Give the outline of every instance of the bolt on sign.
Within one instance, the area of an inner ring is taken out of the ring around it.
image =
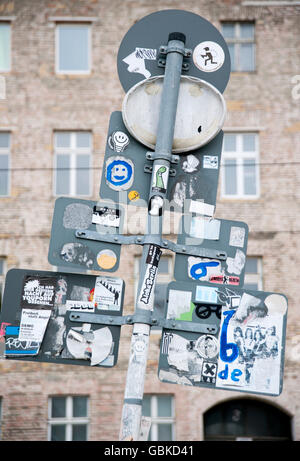
[[[168,287],[168,301],[166,307],[166,318],[170,320],[181,321],[189,327],[180,331],[163,327],[159,364],[159,379],[164,382],[210,388],[244,391],[250,393],[273,395],[279,395],[282,389],[282,381],[284,361],[284,349],[287,315],[287,298],[282,294],[243,289],[233,286],[219,286],[213,287],[209,284],[186,282],[171,282]]]
[[[179,229],[177,243],[186,247],[192,244],[200,248],[215,250],[216,257],[204,257],[194,256],[176,253],[174,273],[175,279],[181,281],[193,281],[205,282],[214,285],[243,286],[244,281],[248,235],[248,228],[247,224],[243,222],[212,218],[194,214],[188,214],[182,216]],[[222,255],[224,259],[219,259],[217,255]]]
[[[108,324],[113,318],[122,314],[124,297],[124,281],[119,278],[107,276],[96,276],[58,272],[41,271],[18,269],[11,269],[7,274],[0,321],[4,350],[4,356],[8,359],[24,360],[65,364],[111,367],[115,365],[117,361],[120,337],[120,326]],[[72,314],[74,317],[89,313],[89,322],[78,322],[72,321]],[[97,319],[101,315],[102,325]]]
[[[121,245],[117,243],[98,241],[106,235],[115,236],[119,235],[122,230],[124,218],[123,210],[120,206],[110,203],[107,204],[103,203],[62,197],[57,199],[55,203],[48,257],[49,263],[59,267],[63,266],[70,269],[75,268],[83,271],[90,270],[114,272],[118,269],[121,249]]]

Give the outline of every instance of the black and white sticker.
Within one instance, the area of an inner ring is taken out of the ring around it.
[[[98,206],[94,206],[93,210],[92,223],[94,224],[98,224],[111,227],[116,227],[117,229],[120,225],[120,210],[115,208],[111,208],[104,206],[102,207]]]
[[[193,53],[193,60],[196,67],[205,72],[212,72],[216,71],[221,68],[223,64],[225,59],[225,55],[223,50],[220,45],[214,42],[210,41],[204,41],[196,46]]]
[[[54,306],[55,294],[57,279],[56,277],[48,277],[30,276],[26,276],[24,279],[21,302],[21,307],[24,308],[30,307],[33,308],[46,309]]]

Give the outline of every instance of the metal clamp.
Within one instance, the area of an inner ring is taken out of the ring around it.
[[[95,324],[116,326],[131,325],[135,323],[141,323],[148,324],[151,326],[156,326],[167,329],[185,331],[196,333],[209,334],[217,334],[219,326],[206,323],[200,323],[184,321],[180,321],[171,319],[154,319],[151,312],[144,313],[137,313],[133,315],[121,316],[113,316],[90,313],[74,312],[70,312],[69,316],[69,320],[74,322]]]

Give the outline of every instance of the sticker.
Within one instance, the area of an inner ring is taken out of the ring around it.
[[[218,293],[216,288],[212,287],[207,287],[197,286],[196,288],[195,301],[202,302],[207,302],[218,303]]]
[[[227,270],[229,273],[233,273],[237,275],[240,275],[245,265],[246,259],[246,257],[244,253],[240,250],[236,250],[236,253],[234,258],[227,257],[226,262],[227,266]]]
[[[79,203],[73,203],[68,205],[67,205],[64,211],[63,220],[63,226],[67,229],[87,229],[92,222],[92,210],[89,206]]]
[[[101,328],[97,330],[84,331],[81,327],[77,328],[72,328],[68,333],[66,340],[67,349],[74,359],[90,360],[92,366],[97,365],[105,360],[110,353],[113,343],[112,333],[108,327]]]
[[[107,160],[106,165],[106,181],[108,186],[112,189],[117,191],[126,190],[132,186],[134,174],[134,166],[132,161],[124,157],[112,157]]]
[[[65,304],[66,300],[67,290],[67,282],[65,278],[61,277],[59,277],[57,283],[55,295],[55,305],[60,304]]]
[[[215,206],[213,205],[207,204],[202,201],[195,200],[191,200],[190,203],[189,212],[208,216],[213,216]]]
[[[128,147],[129,143],[129,138],[127,134],[121,131],[115,131],[109,136],[108,141],[109,147],[116,152],[122,152]]]
[[[22,308],[39,306],[40,309],[46,308],[54,306],[55,294],[57,279],[56,277],[25,276],[23,286],[21,301],[21,306]]]
[[[28,309],[22,309],[21,322],[20,320],[19,341],[29,341],[42,342],[52,310]]]
[[[196,171],[198,171],[200,163],[199,159],[192,154],[188,154],[190,155],[187,155],[185,160],[182,163],[182,170],[186,173],[192,173]]]
[[[136,191],[131,191],[128,193],[128,197],[130,201],[134,201],[139,199],[140,198],[140,194]]]
[[[216,357],[218,353],[219,349],[217,340],[214,336],[210,335],[203,335],[198,338],[198,339],[195,344],[194,349],[198,352],[200,356],[206,359],[212,359]]]
[[[138,306],[143,309],[153,309],[154,290],[154,286],[156,278],[160,257],[162,252],[159,246],[151,244],[149,247],[148,253],[146,259],[146,270],[144,278],[142,285],[140,289]]]
[[[79,264],[79,265],[87,267],[88,269],[92,267],[94,263],[94,255],[90,249],[86,246],[80,243],[65,243],[62,248],[60,254],[61,259],[68,263]]]
[[[225,55],[223,50],[220,45],[214,42],[210,41],[204,41],[196,46],[193,53],[193,60],[196,67],[202,71],[207,72],[213,72],[221,68],[223,64],[225,59]]]
[[[196,238],[212,240],[219,240],[221,221],[216,219],[212,219],[207,217],[198,217],[194,216],[191,220],[190,232],[190,236]]]
[[[40,342],[30,341],[20,341],[19,336],[20,326],[6,326],[5,343],[5,356],[33,356],[38,354],[40,346]]]
[[[222,270],[221,262],[217,260],[207,259],[209,258],[188,257],[188,276],[194,280],[209,281],[210,277],[214,275],[223,275],[224,270]]]
[[[117,256],[114,251],[113,251],[109,249],[104,249],[97,254],[97,262],[100,268],[104,269],[112,269],[115,265],[117,262]]]
[[[112,227],[116,227],[116,228],[120,226],[120,210],[115,208],[110,208],[106,206],[101,207],[99,206],[94,206],[93,211],[92,219],[92,223]]]
[[[219,336],[220,344],[220,349],[218,363],[218,371],[216,385],[221,388],[235,389],[239,388],[245,391],[267,393],[278,395],[279,391],[281,374],[281,359],[283,324],[283,317],[277,314],[273,315],[265,314],[252,319],[250,323],[241,322],[237,319],[235,310],[229,310],[224,306],[222,313],[221,327]],[[249,298],[246,303],[249,304]]]
[[[208,383],[213,384],[216,382],[217,368],[217,364],[213,362],[208,362],[204,361],[201,375],[201,381],[205,383]]]
[[[151,49],[147,48],[137,47],[135,50],[122,60],[128,65],[127,71],[129,72],[142,74],[145,78],[149,78],[152,74],[146,69],[145,60],[155,60],[157,55],[156,49]]]
[[[67,300],[66,303],[66,310],[82,312],[94,312],[95,310],[95,306],[94,302],[79,301],[71,300]]]
[[[240,281],[240,278],[236,276],[232,276],[220,275],[219,276],[215,275],[216,276],[210,276],[209,281],[211,283],[217,283],[233,285],[239,285]]]
[[[172,288],[169,292],[168,301],[168,305],[167,318],[171,318],[176,319],[180,318],[181,315],[189,312],[191,308],[191,304],[192,292],[188,291],[172,290]]]
[[[152,185],[152,191],[155,192],[160,192],[165,193],[167,189],[168,180],[169,174],[169,169],[167,166],[163,165],[156,165],[152,176],[153,180]]]
[[[102,277],[97,277],[96,280],[94,294],[94,304],[98,309],[111,310],[120,310],[121,306],[122,293],[123,287],[123,280],[118,278]]]
[[[244,244],[245,236],[245,228],[241,227],[232,226],[230,231],[230,235],[229,244],[231,246],[239,247],[243,248]]]
[[[218,156],[203,156],[203,168],[212,169],[218,169]]]
[[[81,301],[91,301],[94,299],[90,299],[91,294],[91,290],[89,288],[81,286],[74,285],[72,288],[71,294],[70,296],[70,300]]]

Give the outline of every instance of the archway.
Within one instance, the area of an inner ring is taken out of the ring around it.
[[[285,441],[292,440],[291,427],[291,420],[290,416],[274,406],[263,401],[247,398],[238,398],[240,399],[229,400],[211,408],[204,413],[204,440],[209,441],[229,441],[244,440],[265,441],[272,440]]]

